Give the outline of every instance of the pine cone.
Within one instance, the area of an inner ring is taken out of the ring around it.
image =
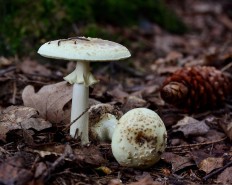
[[[173,75],[166,79],[161,90],[161,96],[166,102],[175,106],[179,108],[182,108],[191,112],[195,111],[199,112],[204,110],[217,108],[223,105],[226,99],[231,92],[231,83],[228,77],[224,75],[221,71],[218,70],[213,67],[202,66],[195,66],[193,67],[186,67],[180,70],[176,71]]]

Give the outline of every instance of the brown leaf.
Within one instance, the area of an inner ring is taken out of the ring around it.
[[[40,177],[40,175],[41,177],[44,172],[45,171],[46,171],[48,167],[47,166],[44,162],[39,162],[36,167],[36,168],[34,176],[36,179]]]
[[[148,175],[144,177],[137,182],[133,182],[127,185],[161,185],[162,183],[157,181],[153,181],[152,177],[149,175]]]
[[[204,121],[199,121],[191,117],[186,116],[186,117],[179,121],[178,122],[177,124],[172,127],[175,128],[175,131],[181,131],[185,136],[186,137],[193,136],[197,136],[206,134],[209,130],[210,129],[206,124]]]
[[[194,161],[199,168],[199,164],[205,159],[211,156],[210,155],[210,154],[203,152],[205,151],[199,150],[195,150],[191,152],[191,154],[193,158]]]
[[[91,165],[95,166],[99,166],[105,163],[106,161],[103,157],[101,153],[97,147],[90,145],[92,146],[79,148],[74,148],[72,152],[73,152],[74,161],[79,164],[82,163]],[[28,149],[28,151],[31,151],[37,153],[42,157],[43,157],[51,155],[59,156],[63,154],[65,151],[65,145],[46,145],[48,146],[43,146],[36,149],[38,150],[34,150]]]
[[[0,116],[0,139],[1,139],[5,140],[6,136],[7,133],[12,130],[21,129],[30,129],[32,128],[38,131],[48,128],[52,126],[51,123],[50,123],[46,121],[41,118],[38,118],[38,113],[34,108],[19,106],[10,106],[4,110]]]
[[[225,26],[226,27],[232,31],[232,22],[230,18],[225,15],[221,15],[218,20],[222,22]]]
[[[12,65],[13,61],[13,60],[6,58],[2,56],[0,58],[0,67],[3,67]]]
[[[223,166],[223,163],[224,159],[222,158],[209,157],[200,162],[199,167],[200,170],[202,170],[208,174],[209,173],[215,169],[216,169]]]
[[[28,59],[24,60],[21,64],[20,67],[23,73],[30,74],[37,74],[45,76],[50,76],[51,74],[51,70],[47,69],[45,66],[40,64],[35,61]]]
[[[67,85],[67,82],[64,81],[62,82],[50,85],[47,85],[43,87],[36,93],[35,92],[34,87],[30,85],[25,87],[22,94],[23,101],[25,106],[33,107],[34,108],[39,111],[41,117],[53,123],[58,123],[62,122],[69,123],[70,111],[64,110],[64,106],[71,100],[72,96],[72,86]]]
[[[107,94],[111,96],[112,96],[113,100],[116,101],[123,103],[125,98],[128,96],[128,92],[127,94],[126,92],[122,90],[120,86],[118,86],[113,89],[109,91],[107,91]]]
[[[230,168],[227,168],[218,176],[217,181],[220,183],[227,185],[232,184],[232,174],[231,176],[232,172],[232,167],[228,167]]]
[[[212,4],[203,2],[197,2],[199,3],[195,3],[192,8],[193,8],[194,12],[199,13],[205,14],[208,13],[217,14],[221,13],[221,7],[216,4],[210,3]]]
[[[109,185],[123,185],[121,180],[119,179],[111,179],[108,184]]]
[[[148,107],[148,103],[145,100],[135,96],[129,96],[125,98],[125,102],[123,106],[122,107],[122,111],[125,112],[126,112],[134,108],[144,107]]]
[[[183,55],[180,53],[176,51],[172,51],[164,58],[160,58],[154,62],[151,66],[152,71],[157,72],[159,74],[167,74],[172,73],[179,69],[180,69],[179,62],[179,60],[183,58]]]
[[[98,148],[94,146],[89,146],[91,147],[76,148],[73,150],[75,158],[77,163],[83,162],[90,165],[97,166],[103,165],[106,161],[103,157],[101,153]]]
[[[172,170],[175,172],[179,170],[184,169],[186,167],[188,167],[194,165],[191,161],[191,158],[190,157],[186,157],[180,156],[170,152],[166,152],[162,154],[161,158],[172,165]]]
[[[230,139],[232,142],[232,120],[223,120],[219,121],[219,126],[223,129],[225,133]]]
[[[28,170],[24,167],[25,161],[26,160],[21,157],[12,157],[8,159],[0,165],[0,184],[9,185],[24,185],[28,184],[31,179],[33,178],[33,174]]]

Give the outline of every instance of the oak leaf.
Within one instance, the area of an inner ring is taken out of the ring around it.
[[[69,86],[66,81],[59,82],[59,83],[43,86],[36,94],[34,87],[30,85],[26,86],[22,94],[22,98],[25,106],[31,107],[37,109],[41,117],[51,122],[52,123],[61,123],[59,122],[69,123],[70,121],[70,109],[65,110],[65,105],[66,105],[71,101],[72,95],[72,86]]]

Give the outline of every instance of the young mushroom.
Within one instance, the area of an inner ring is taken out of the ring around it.
[[[63,79],[74,85],[73,86],[72,104],[71,113],[71,123],[77,118],[81,115],[83,115],[72,124],[70,128],[70,135],[74,138],[80,137],[82,146],[89,143],[88,128],[88,120],[89,118],[87,109],[88,109],[89,90],[89,86],[97,82],[97,81],[91,73],[89,66],[89,62],[93,62],[102,61],[102,62],[119,60],[127,58],[131,56],[127,48],[117,43],[106,40],[96,38],[76,37],[74,38],[64,39],[52,41],[46,43],[41,46],[38,51],[39,54],[45,57],[57,59],[69,60],[76,61],[76,69],[70,74]]]
[[[105,103],[101,103],[96,105],[91,106],[90,110],[89,111],[90,135],[93,140],[96,140],[102,142],[111,142],[113,133],[118,123],[118,119],[117,118],[121,117],[122,113],[118,108],[110,104]]]
[[[118,122],[117,118],[113,115],[109,113],[105,113],[107,114],[102,115],[99,121],[91,127],[90,128],[90,132],[94,140],[97,140],[101,142],[108,142],[112,140],[112,138],[115,128],[118,123]]]
[[[153,111],[146,108],[136,108],[129,111],[120,118],[119,122],[114,131],[111,145],[113,154],[116,159],[120,165],[128,167],[142,168],[146,168],[151,166],[157,162],[160,158],[160,156],[165,149],[167,140],[167,134],[165,126],[163,122],[157,114]]]

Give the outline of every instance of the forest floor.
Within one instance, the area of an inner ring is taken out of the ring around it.
[[[137,107],[146,107],[157,112],[166,125],[168,136],[167,147],[159,162],[147,169],[135,169],[120,166],[112,155],[110,144],[93,141],[87,146],[81,148],[80,143],[70,137],[68,129],[72,87],[63,82],[63,77],[74,69],[74,65],[71,61],[68,65],[62,61],[55,65],[54,61],[46,63],[44,58],[35,59],[27,58],[10,58],[0,57],[0,155],[0,184],[9,185],[22,185],[26,184],[35,185],[50,184],[54,185],[91,184],[106,184],[113,185],[128,184],[132,185],[191,184],[232,184],[232,148],[231,144],[232,134],[232,101],[229,97],[224,105],[217,109],[189,113],[166,103],[160,98],[160,89],[165,79],[177,70],[189,66],[213,66],[219,70],[231,76],[232,72],[232,17],[231,13],[232,5],[229,1],[212,1],[188,0],[184,1],[169,1],[171,6],[189,27],[188,33],[181,35],[170,34],[158,26],[145,20],[141,20],[138,28],[121,28],[110,26],[105,27],[110,33],[121,35],[121,41],[127,39],[126,46],[131,51],[132,57],[126,61],[98,64],[92,64],[93,74],[101,81],[90,89],[91,102],[112,104],[123,113]]]

